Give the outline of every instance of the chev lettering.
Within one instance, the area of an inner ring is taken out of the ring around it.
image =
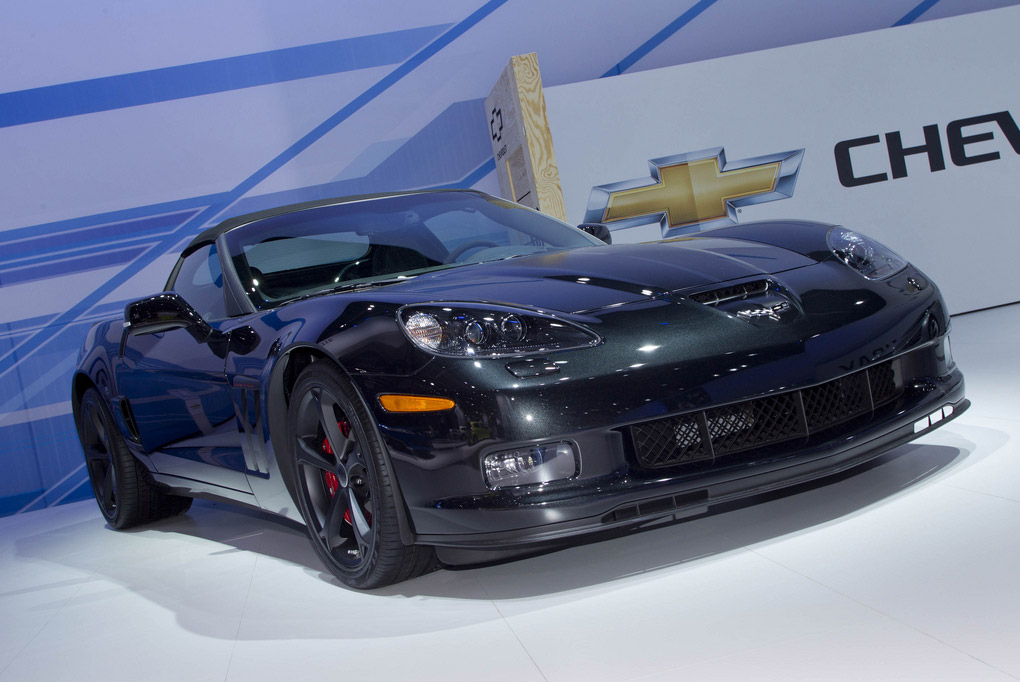
[[[995,131],[987,129],[989,124],[996,125],[1016,154],[1020,155],[1020,129],[1008,110],[953,121],[945,126],[945,135],[950,159],[955,166],[961,167],[1001,159],[1000,151],[986,151],[979,153],[967,149],[968,145],[995,140]],[[884,134],[889,165],[889,170],[893,179],[907,177],[907,157],[915,155],[927,157],[930,172],[937,172],[946,169],[946,162],[939,125],[931,124],[922,127],[923,143],[915,146],[905,146],[900,130]],[[887,181],[890,173],[883,172],[860,175],[854,170],[851,153],[854,149],[879,144],[881,140],[879,134],[839,141],[833,149],[839,182],[846,188]],[[966,129],[985,124],[985,130],[972,132]]]

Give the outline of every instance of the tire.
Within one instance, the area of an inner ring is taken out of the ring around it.
[[[89,388],[84,394],[78,409],[78,433],[85,456],[86,467],[96,500],[104,517],[113,528],[122,529],[184,513],[191,505],[191,498],[169,494],[159,489],[143,465],[135,459],[115,424],[108,406],[95,388]]]
[[[306,368],[298,377],[288,409],[288,441],[290,462],[293,467],[295,495],[313,547],[330,572],[346,585],[358,589],[372,589],[416,577],[436,567],[435,553],[432,547],[404,545],[400,538],[392,476],[375,423],[354,387],[338,368],[325,361],[318,361]]]

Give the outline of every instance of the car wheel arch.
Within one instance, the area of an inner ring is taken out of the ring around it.
[[[74,374],[72,381],[72,393],[71,397],[72,403],[72,414],[75,421],[76,429],[79,425],[81,403],[86,392],[91,388],[95,388],[102,393],[102,391],[91,377],[84,373],[79,371]]]
[[[350,381],[350,373],[337,360],[320,347],[312,344],[294,345],[281,354],[271,374],[268,387],[267,406],[270,437],[273,450],[277,457],[277,467],[290,496],[295,500],[297,492],[292,467],[284,459],[289,449],[286,440],[288,411],[291,393],[302,371],[313,362],[326,362],[332,364]],[[414,544],[415,535],[406,504],[396,476],[393,475],[393,488],[401,540],[406,545]],[[367,414],[373,414],[355,382],[351,381],[354,390],[366,408]],[[383,455],[391,472],[394,468],[388,452],[383,446]],[[378,428],[375,424],[365,426]]]
[[[78,416],[84,396],[90,388],[95,388],[109,408],[113,411],[113,393],[109,376],[105,366],[99,363],[93,364],[100,364],[98,369],[91,372],[76,371],[72,379],[72,413],[77,423]]]

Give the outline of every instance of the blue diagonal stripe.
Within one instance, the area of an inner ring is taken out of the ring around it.
[[[340,196],[347,196],[375,192],[383,188],[417,189],[462,182],[464,176],[492,157],[491,141],[485,125],[478,125],[479,113],[483,108],[484,99],[473,99],[453,103],[416,133],[401,144],[364,176],[332,181],[316,185],[244,197],[230,209],[230,215],[238,215],[288,204]],[[420,159],[441,159],[441,165],[422,163]],[[453,146],[448,143],[455,136],[459,142]]]
[[[505,3],[508,0],[491,0],[464,20],[455,25],[436,40],[399,66],[344,107],[257,171],[234,190],[237,199],[298,155],[330,131],[402,79],[450,43]]]
[[[900,26],[909,24],[913,22],[932,7],[940,1],[938,0],[923,0],[919,4],[899,20],[892,25],[895,26]]]
[[[401,63],[439,35],[451,25],[444,24],[351,38],[214,60],[36,88],[0,94],[0,127],[4,127],[209,94],[317,76]]]
[[[496,170],[494,159],[490,157],[475,169],[460,180],[449,183],[434,185],[429,187],[429,189],[453,189],[457,188],[470,187],[488,175]]]
[[[75,273],[100,269],[124,264],[145,253],[148,247],[148,243],[97,247],[90,249],[85,249],[71,257],[63,259],[52,257],[45,257],[29,260],[19,266],[0,270],[0,286],[4,287],[44,279],[50,279]]]
[[[456,24],[362,93],[339,111],[281,153],[232,190],[224,194],[224,199],[207,207],[172,233],[153,244],[151,248],[116,275],[57,318],[49,325],[0,357],[0,376],[6,375],[19,361],[36,352],[55,336],[65,326],[78,318],[174,245],[183,235],[191,233],[223,213],[226,209],[263,180],[416,69],[437,53],[503,5],[508,0],[490,0],[469,16]]]
[[[146,219],[155,216],[190,209],[202,208],[225,198],[227,193],[218,193],[125,209],[16,228],[0,231],[0,244],[27,239],[35,239],[65,232],[137,219]]]
[[[622,74],[641,59],[715,3],[717,0],[700,0],[683,14],[654,35],[644,43],[603,74],[601,78]]]
[[[167,233],[198,212],[194,210],[154,215],[133,220],[105,223],[92,227],[56,231],[5,243],[0,239],[0,273],[8,267],[19,267],[34,261],[40,261],[64,253],[82,257],[87,249],[106,246],[111,247],[126,240],[135,241],[151,240],[155,236]]]

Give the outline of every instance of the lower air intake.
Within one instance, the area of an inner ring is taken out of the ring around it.
[[[813,387],[696,412],[664,418],[628,426],[639,465],[648,468],[659,468],[710,459],[796,439],[802,439],[873,412],[875,408],[896,398],[902,391],[896,380],[895,359]]]

